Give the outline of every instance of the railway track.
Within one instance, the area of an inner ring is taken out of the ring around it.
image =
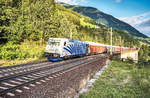
[[[51,76],[58,73],[62,73],[62,72],[77,66],[80,66],[82,64],[89,63],[97,60],[98,56],[86,56],[88,57],[78,58],[61,62],[51,63],[53,62],[45,62],[34,64],[29,65],[25,66],[19,66],[4,68],[0,69],[0,96],[2,97],[7,95],[8,96],[15,96],[15,92],[20,92],[18,93],[24,92],[21,89],[21,88],[28,89],[30,88],[27,86],[35,86],[32,84],[37,83],[41,84],[40,83],[39,81],[43,82],[47,82],[44,80],[47,79]]]

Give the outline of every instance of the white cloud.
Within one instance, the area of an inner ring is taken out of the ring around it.
[[[88,0],[56,0],[56,2],[62,2],[73,5],[77,5],[81,3],[87,3]]]
[[[133,16],[134,17],[128,17],[118,18],[121,20],[133,26],[134,26],[141,23],[142,21],[137,18]]]
[[[118,18],[121,20],[133,26],[135,26],[142,23],[143,22],[149,19],[145,19],[145,17],[149,15],[150,15],[150,12],[148,12],[135,16],[130,17],[126,17]]]
[[[136,16],[129,17],[125,17],[119,18],[121,20],[131,25],[141,32],[150,37],[150,26],[143,26],[139,24],[141,24],[149,20],[150,20],[150,11]]]
[[[77,5],[81,3],[86,3],[90,0],[56,0],[56,2],[62,2],[73,5]],[[119,3],[123,1],[124,0],[115,0],[115,2]]]

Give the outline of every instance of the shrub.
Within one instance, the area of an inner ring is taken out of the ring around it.
[[[2,46],[0,50],[0,59],[9,60],[13,60],[17,58],[18,58],[18,54],[20,53],[19,49],[20,49],[19,45],[7,44],[3,46]]]
[[[134,64],[135,63],[133,59],[128,57],[126,60],[127,63]]]
[[[32,44],[30,43],[29,45],[28,43],[26,44],[18,45],[10,43],[9,43],[5,45],[3,45],[0,49],[0,59],[7,60],[12,60],[19,59],[19,60],[27,58],[38,58],[42,57],[42,56],[44,52],[45,47],[43,48],[42,49],[40,45]]]

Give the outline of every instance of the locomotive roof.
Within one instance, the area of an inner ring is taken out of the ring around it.
[[[48,39],[53,39],[64,40],[69,40],[66,38],[50,38]]]
[[[92,42],[88,41],[84,41],[88,44],[93,45],[103,46],[107,46],[105,44]]]

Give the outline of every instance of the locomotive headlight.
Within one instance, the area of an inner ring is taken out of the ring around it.
[[[57,54],[52,55],[55,57],[59,57],[61,55]]]
[[[54,57],[57,57],[59,55],[55,54],[54,53]]]
[[[46,51],[49,51],[50,48],[48,44],[46,47]]]

